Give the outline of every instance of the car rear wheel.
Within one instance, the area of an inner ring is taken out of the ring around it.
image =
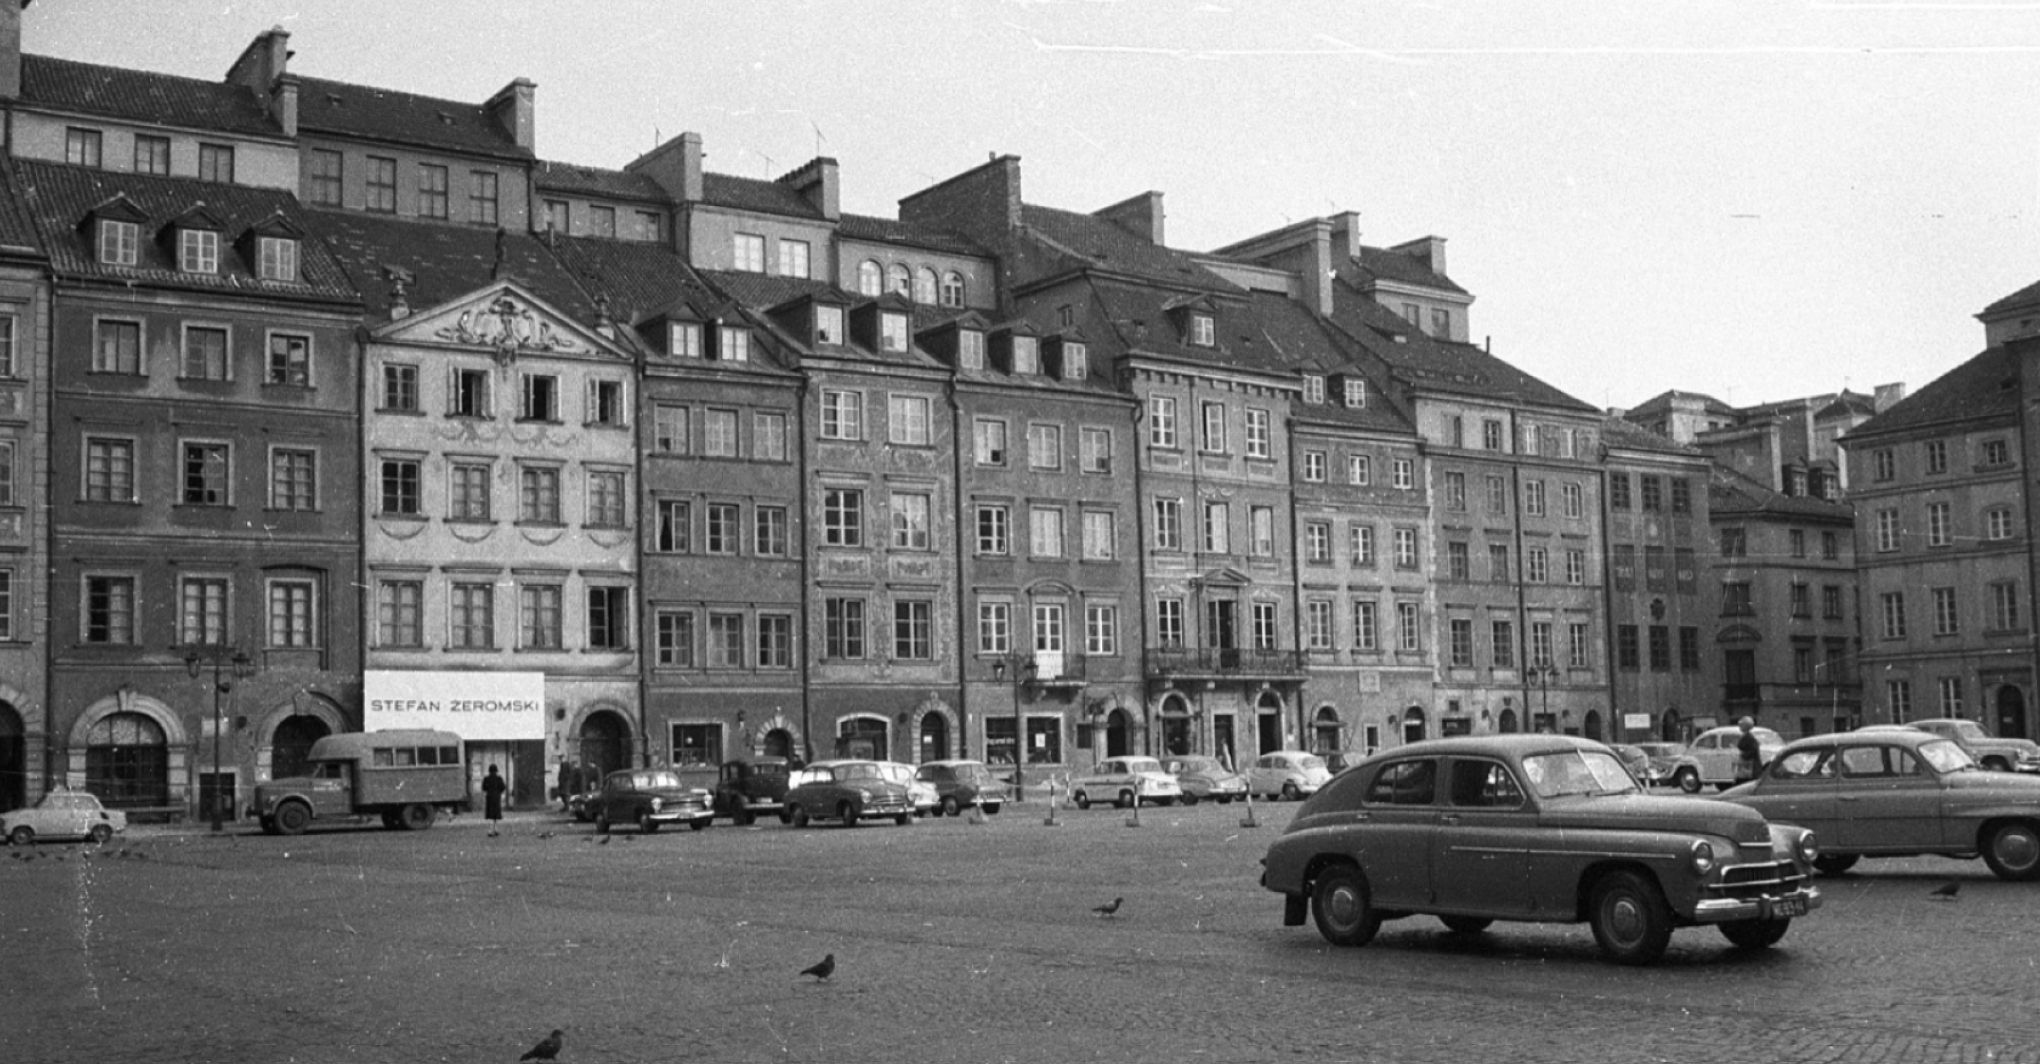
[[[114,833],[111,826],[103,823],[93,825],[89,832],[89,838],[94,844],[103,845],[110,841]]]
[[[1791,921],[1788,917],[1781,919],[1733,921],[1718,925],[1723,936],[1736,947],[1744,949],[1757,949],[1768,948],[1782,939],[1789,928]]]
[[[24,825],[14,828],[9,834],[8,839],[12,845],[25,847],[33,845],[35,840],[35,832],[29,827]]]
[[[1124,790],[1118,793],[1116,804],[1119,808],[1130,808],[1135,804],[1136,798],[1135,792],[1128,790]]]
[[[955,796],[944,796],[938,809],[938,815],[953,817],[960,815],[961,807]]]
[[[637,818],[637,826],[642,834],[652,834],[657,832],[660,825],[652,816],[649,811],[641,811]]]
[[[2033,824],[2024,822],[2010,822],[1994,826],[1986,836],[1982,850],[1987,864],[1999,878],[2014,881],[2029,881],[2040,877],[2040,835]]]
[[[1696,770],[1689,768],[1682,768],[1675,774],[1674,781],[1680,790],[1688,794],[1698,793],[1701,788],[1701,782]]]
[[[1833,855],[1822,854],[1814,859],[1813,864],[1818,873],[1829,876],[1840,876],[1855,866],[1860,859],[1860,855],[1849,854]]]
[[[1194,806],[1199,801],[1198,796],[1189,793],[1185,793],[1180,797],[1181,803],[1185,806]]]
[[[1084,810],[1088,809],[1091,803],[1086,792],[1079,790],[1074,793],[1072,800],[1079,810]]]
[[[1364,876],[1358,868],[1350,865],[1338,865],[1321,871],[1312,885],[1312,913],[1321,936],[1334,945],[1356,947],[1364,945],[1374,937],[1381,923],[1381,915],[1372,907],[1370,889]]]
[[[787,823],[796,828],[806,828],[810,822],[810,818],[804,807],[796,804],[790,807],[787,814]]]
[[[1617,870],[1606,875],[1594,886],[1590,906],[1590,919],[1594,935],[1603,953],[1610,959],[1625,965],[1649,964],[1660,958],[1668,945],[1672,928],[1670,910],[1657,884],[1645,875],[1630,870]]]
[[[1440,916],[1441,922],[1452,932],[1462,934],[1475,934],[1486,930],[1494,921],[1490,918],[1463,916]]]
[[[1284,782],[1279,799],[1287,801],[1294,801],[1301,800],[1302,795],[1294,782]]]
[[[836,810],[836,815],[843,827],[848,828],[857,826],[858,822],[857,810],[849,801],[840,802]]]
[[[274,815],[278,830],[282,835],[301,835],[307,828],[311,818],[308,808],[300,802],[293,801],[280,806]]]

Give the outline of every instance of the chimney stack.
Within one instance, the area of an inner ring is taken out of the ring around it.
[[[518,148],[535,154],[535,82],[521,77],[514,80],[483,104],[483,110],[512,140]]]
[[[683,132],[626,165],[624,170],[649,177],[663,189],[670,198],[683,203],[699,202],[703,197],[703,142],[700,133]]]
[[[21,29],[22,12],[31,0],[0,0],[0,99],[18,99],[21,92]]]
[[[1158,191],[1148,191],[1094,212],[1093,216],[1116,225],[1158,246],[1164,246],[1164,225],[1163,194]]]
[[[1020,224],[1022,203],[1020,158],[1012,155],[993,155],[986,164],[899,200],[899,218],[904,223],[949,229],[969,235],[995,248],[1003,247]]]
[[[792,189],[813,205],[824,218],[835,221],[841,217],[838,161],[826,156],[817,158],[777,179],[777,182]]]
[[[225,77],[225,82],[246,87],[263,101],[271,117],[286,136],[297,135],[297,82],[288,75],[288,61],[291,55],[288,44],[290,34],[279,25],[256,36],[231,66]]]

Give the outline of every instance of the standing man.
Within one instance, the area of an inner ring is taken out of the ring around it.
[[[1754,722],[1750,716],[1743,716],[1738,722],[1741,734],[1737,741],[1737,748],[1740,758],[1737,776],[1738,780],[1748,780],[1755,779],[1761,766],[1761,744],[1753,732]]]
[[[496,765],[491,764],[488,768],[482,787],[485,797],[485,816],[490,824],[489,836],[495,836],[499,834],[498,826],[502,818],[503,804],[503,797],[506,790],[506,784]]]

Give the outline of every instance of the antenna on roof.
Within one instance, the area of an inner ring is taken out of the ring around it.
[[[818,124],[810,117],[810,124],[814,131],[816,140],[815,154],[817,158],[823,155],[823,145],[825,141],[825,137]]]

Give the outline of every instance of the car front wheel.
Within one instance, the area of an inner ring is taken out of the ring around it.
[[[311,818],[308,808],[300,802],[292,801],[279,807],[274,816],[280,834],[292,836],[302,834],[307,828]]]
[[[12,845],[24,847],[33,845],[35,840],[35,832],[29,827],[24,825],[14,828],[7,837]]]
[[[1194,806],[1199,800],[1197,795],[1188,793],[1184,793],[1180,799],[1181,803],[1185,806]]]
[[[1073,802],[1079,810],[1087,810],[1091,804],[1086,792],[1079,790],[1073,796]]]
[[[961,807],[957,799],[953,796],[945,796],[941,801],[937,815],[952,817],[960,816]]]
[[[1358,868],[1350,865],[1338,865],[1321,871],[1312,886],[1312,912],[1321,936],[1334,945],[1353,947],[1363,946],[1374,937],[1381,923],[1381,916],[1371,905],[1371,892],[1364,876]]]
[[[660,825],[652,816],[649,811],[641,811],[637,818],[637,826],[642,834],[651,834],[657,832]]]
[[[1813,862],[1815,869],[1823,875],[1832,876],[1842,875],[1857,864],[1860,859],[1859,855],[1851,854],[1830,855],[1824,854],[1815,858]]]
[[[89,833],[89,838],[94,844],[103,845],[110,841],[114,833],[110,825],[102,823],[93,825]]]
[[[787,815],[787,821],[793,828],[806,828],[810,822],[810,818],[805,808],[799,805],[791,806]]]
[[[1987,864],[2000,879],[2015,881],[2029,881],[2040,877],[2040,836],[2033,824],[2024,822],[2011,822],[1994,826],[1986,836],[1982,850]]]
[[[1723,936],[1736,947],[1744,949],[1757,949],[1768,948],[1782,939],[1792,923],[1788,917],[1783,919],[1731,921],[1718,925]]]
[[[1697,772],[1690,768],[1679,770],[1675,777],[1675,782],[1680,790],[1688,794],[1698,793],[1701,788],[1701,782]]]
[[[1625,965],[1651,964],[1661,957],[1668,944],[1672,928],[1670,910],[1656,882],[1635,871],[1621,870],[1606,875],[1594,887],[1590,907],[1590,917],[1593,933],[1603,953],[1610,959]]]

